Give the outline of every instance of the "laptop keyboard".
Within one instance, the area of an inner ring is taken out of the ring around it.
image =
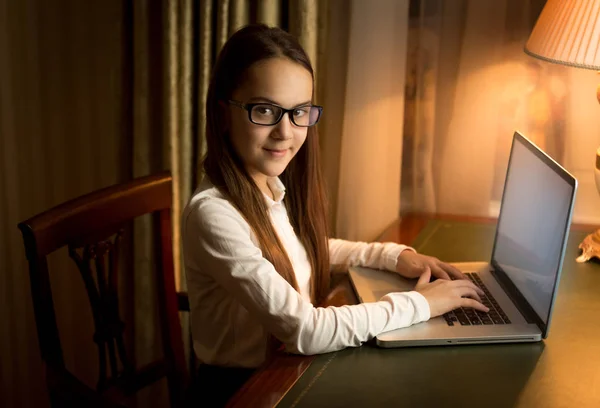
[[[490,309],[488,313],[481,312],[472,308],[462,308],[456,309],[443,315],[448,325],[453,327],[455,324],[468,325],[482,325],[505,324],[511,324],[510,320],[486,287],[481,280],[477,273],[464,273],[476,286],[482,289],[485,294],[481,296],[482,303]]]

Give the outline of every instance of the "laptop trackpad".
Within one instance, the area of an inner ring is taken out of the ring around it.
[[[402,277],[396,273],[361,267],[351,267],[349,270],[350,278],[356,293],[360,301],[364,303],[380,301],[379,300],[388,293],[397,292],[410,291],[414,289],[418,279],[407,279]],[[468,262],[452,264],[464,272],[477,272],[489,267],[489,263],[485,262]]]

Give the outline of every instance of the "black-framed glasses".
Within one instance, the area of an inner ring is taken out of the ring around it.
[[[289,113],[288,116],[293,124],[300,127],[309,127],[315,125],[319,120],[322,113],[323,107],[315,105],[307,105],[295,107],[291,109],[286,109],[277,105],[269,103],[255,103],[245,104],[241,102],[233,100],[228,100],[229,104],[246,110],[250,121],[255,124],[267,126],[272,126],[278,124],[285,113]]]

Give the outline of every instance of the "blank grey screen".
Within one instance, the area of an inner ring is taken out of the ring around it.
[[[553,289],[558,272],[561,254],[574,188],[565,180],[519,141],[515,139],[511,154],[511,159],[506,181],[493,258],[510,278],[537,313],[542,320],[547,324]]]

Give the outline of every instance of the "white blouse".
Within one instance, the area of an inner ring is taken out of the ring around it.
[[[192,334],[195,353],[201,362],[223,366],[257,367],[266,359],[268,333],[272,334],[282,342],[289,353],[314,354],[336,351],[350,346],[357,346],[383,332],[409,326],[430,319],[430,309],[427,301],[419,292],[390,293],[377,302],[338,307],[314,307],[310,299],[310,283],[311,267],[305,250],[291,226],[283,200],[286,189],[277,177],[268,182],[275,199],[265,196],[272,223],[286,250],[292,264],[299,287],[299,293],[278,274],[273,265],[263,257],[255,236],[247,222],[229,201],[205,178],[193,195],[182,215],[182,230],[184,261],[190,302]],[[355,265],[394,271],[399,254],[409,247],[392,243],[368,243],[329,239],[330,264]]]

